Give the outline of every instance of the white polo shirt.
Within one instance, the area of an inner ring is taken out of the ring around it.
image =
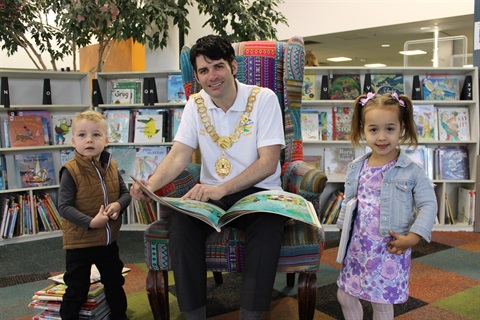
[[[220,147],[213,141],[201,122],[197,107],[193,99],[189,99],[184,109],[180,125],[174,140],[187,145],[195,149],[200,146],[202,158],[202,164],[200,182],[204,184],[217,186],[237,176],[258,159],[258,148],[274,145],[281,145],[283,149],[285,145],[282,115],[277,96],[273,91],[267,88],[263,88],[256,96],[256,100],[243,133],[239,138],[230,148],[225,150],[225,156],[231,163],[231,171],[229,175],[223,178],[218,175],[215,170],[215,163],[222,154]],[[226,113],[215,105],[208,94],[202,89],[200,93],[204,100],[207,112],[219,136],[230,136],[239,122],[241,116],[245,110],[248,98],[254,86],[242,84],[235,79],[238,89],[237,96],[232,106]],[[281,190],[281,182],[280,177],[281,171],[280,162],[278,162],[276,172],[254,186],[262,188]]]

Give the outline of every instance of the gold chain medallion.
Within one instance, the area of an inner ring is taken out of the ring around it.
[[[207,114],[207,109],[203,98],[198,94],[192,95],[197,106],[197,111],[204,126],[206,131],[210,136],[213,142],[217,144],[222,151],[222,155],[217,160],[215,164],[216,173],[221,177],[224,178],[230,174],[232,165],[225,154],[225,150],[229,149],[233,144],[239,140],[240,136],[243,132],[247,123],[255,101],[256,101],[256,96],[260,91],[260,87],[254,87],[248,99],[246,108],[243,114],[241,115],[239,123],[235,128],[235,130],[228,136],[219,136],[216,131],[214,126],[211,122],[210,118]]]

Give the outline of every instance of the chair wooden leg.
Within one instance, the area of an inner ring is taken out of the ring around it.
[[[312,320],[314,316],[315,307],[316,303],[317,283],[316,274],[308,272],[303,272],[299,274],[298,287],[298,298],[299,320]]]
[[[295,284],[295,273],[287,273],[286,276],[287,286],[289,287],[293,287]]]
[[[168,271],[159,270],[161,271],[150,270],[147,275],[146,282],[146,288],[149,301],[153,316],[155,320],[169,320],[169,301],[168,297],[169,293],[168,288]]]
[[[219,285],[223,284],[223,277],[221,272],[215,271],[213,273],[214,279],[216,284]]]

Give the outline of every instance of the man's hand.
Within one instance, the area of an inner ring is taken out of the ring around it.
[[[406,235],[402,235],[398,234],[393,231],[390,231],[390,235],[394,238],[387,245],[387,249],[390,253],[398,255],[404,254],[408,248],[410,248],[417,244],[421,240],[420,236],[416,234],[411,232]]]
[[[147,196],[145,194],[138,185],[137,183],[133,183],[130,189],[130,194],[133,199],[143,201],[149,202],[152,200]],[[146,187],[150,189],[149,186],[150,186],[149,182],[139,178],[138,180],[143,183]]]
[[[224,197],[226,194],[225,190],[220,186],[216,187],[214,186],[210,186],[202,184],[196,184],[193,188],[188,191],[181,199],[183,200],[188,199],[196,200],[205,202],[209,200],[218,200]]]
[[[115,220],[117,219],[120,213],[121,209],[121,207],[119,203],[117,202],[112,202],[114,203],[110,203],[105,210],[105,215],[109,217],[110,219]]]
[[[109,221],[109,217],[105,214],[104,206],[102,204],[100,208],[100,209],[96,216],[91,220],[89,227],[93,229],[100,228],[104,227],[108,222]]]

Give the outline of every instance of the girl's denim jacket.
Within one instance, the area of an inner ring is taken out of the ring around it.
[[[385,237],[390,236],[389,231],[392,230],[399,234],[405,235],[410,232],[417,234],[430,243],[431,237],[431,231],[437,215],[437,203],[432,181],[426,175],[424,169],[410,159],[404,152],[400,152],[399,157],[395,165],[384,175],[380,197],[380,218],[379,235]],[[336,225],[342,230],[346,205],[350,199],[357,196],[359,176],[364,160],[369,157],[371,153],[365,155],[356,159],[349,164],[346,176],[344,198],[338,220]]]

